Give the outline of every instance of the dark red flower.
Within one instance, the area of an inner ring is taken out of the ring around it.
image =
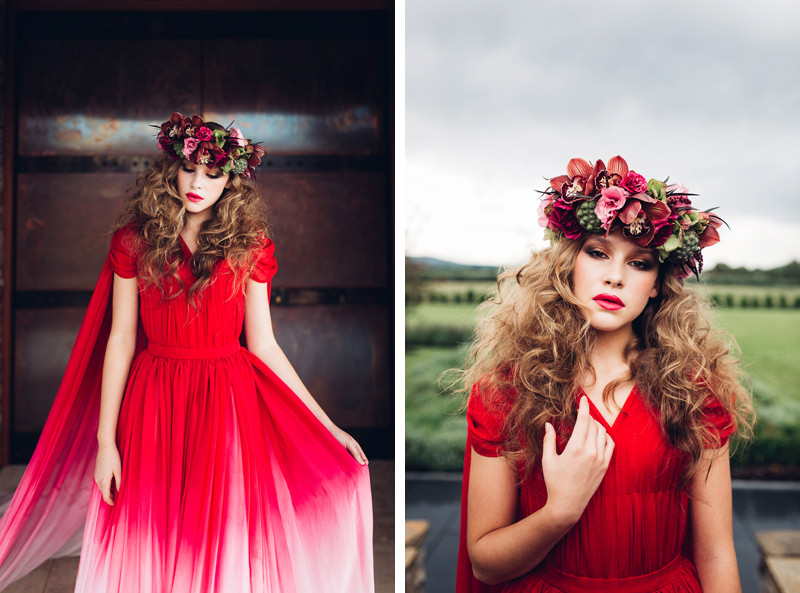
[[[227,164],[230,159],[227,153],[223,152],[217,154],[215,158],[215,162],[212,168],[222,167]]]
[[[204,141],[210,141],[213,136],[212,132],[209,128],[205,126],[201,126],[196,132],[196,136],[199,140]]]
[[[254,168],[261,164],[261,159],[265,153],[263,149],[260,145],[253,145],[253,151],[248,159],[248,163],[249,167]]]
[[[570,239],[579,239],[584,230],[579,223],[573,206],[559,199],[553,202],[553,208],[550,214],[550,226],[563,232],[565,236]]]
[[[672,223],[667,220],[661,220],[653,223],[653,227],[649,234],[649,241],[645,246],[654,248],[663,245],[673,233]]]
[[[639,245],[646,246],[649,241],[648,236],[653,228],[645,213],[640,211],[638,215],[628,224],[624,225],[622,228],[624,236],[634,238]]]
[[[164,136],[165,137],[171,140],[177,138],[182,126],[184,116],[178,112],[173,112],[168,120],[161,125],[161,131]]]

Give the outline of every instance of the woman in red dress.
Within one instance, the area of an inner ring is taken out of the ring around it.
[[[620,156],[607,163],[572,159],[567,175],[554,178],[544,196],[540,220],[554,245],[533,255],[528,264],[500,276],[498,300],[487,304],[488,313],[477,333],[465,379],[472,389],[467,410],[469,429],[465,463],[458,593],[491,591],[559,593],[585,592],[646,593],[740,592],[733,542],[728,438],[736,431],[751,434],[752,408],[749,395],[737,381],[738,369],[725,340],[709,325],[707,307],[700,294],[683,288],[683,279],[702,270],[701,248],[717,242],[720,218],[692,207],[687,189],[637,175]]]
[[[110,253],[85,319],[66,374],[36,452],[0,528],[0,588],[77,538],[85,518],[76,592],[162,593],[257,592],[372,592],[371,507],[367,459],[356,441],[332,422],[309,393],[274,339],[269,312],[269,286],[277,267],[252,175],[264,151],[237,130],[176,113],[162,125],[157,142],[166,154],[142,174],[112,239]],[[239,346],[243,329],[248,348]]]

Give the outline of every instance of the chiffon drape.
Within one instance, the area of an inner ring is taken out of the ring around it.
[[[185,243],[179,275],[184,286],[175,298],[163,298],[159,289],[139,282],[141,330],[119,416],[117,442],[122,461],[122,476],[115,506],[106,505],[93,481],[101,369],[109,324],[113,272],[126,279],[137,276],[135,238],[130,229],[117,231],[46,428],[9,511],[0,524],[0,587],[28,571],[57,551],[67,539],[77,537],[86,518],[76,592],[309,592],[373,592],[371,495],[367,468],[359,465],[288,387],[261,360],[240,345],[244,314],[244,297],[227,262],[220,262],[214,272],[214,280],[191,307],[185,289],[194,281],[189,264],[191,253]],[[265,238],[251,279],[269,283],[276,269],[272,243]]]
[[[604,478],[578,522],[556,545],[537,568],[520,578],[490,587],[475,579],[466,549],[466,529],[471,448],[482,456],[501,456],[504,422],[509,400],[473,391],[468,404],[468,432],[462,494],[461,529],[457,583],[457,593],[571,593],[575,592],[654,593],[702,593],[693,562],[683,553],[689,510],[689,498],[678,486],[686,459],[664,439],[657,418],[635,386],[611,426],[590,401],[590,415],[604,426],[615,443],[613,456]],[[547,493],[541,467],[540,463],[521,484],[518,511],[519,520],[545,506]],[[725,444],[732,430],[730,418],[715,400],[709,399],[705,416]],[[559,434],[556,451],[562,452],[566,442]]]

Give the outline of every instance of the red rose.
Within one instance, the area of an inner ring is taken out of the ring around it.
[[[223,167],[230,160],[228,154],[223,152],[221,154],[217,154],[213,168]]]
[[[654,223],[654,227],[651,240],[647,246],[655,248],[663,245],[673,233],[673,225],[667,220],[662,220]]]
[[[212,132],[209,128],[205,126],[201,126],[197,131],[196,136],[199,140],[204,141],[210,141],[213,136]]]
[[[632,170],[627,173],[620,186],[627,190],[632,194],[643,193],[647,191],[647,183],[644,177]]]
[[[578,221],[574,208],[569,204],[564,203],[561,199],[554,201],[552,211],[550,215],[550,227],[562,231],[567,238],[572,239],[579,239],[584,230]]]

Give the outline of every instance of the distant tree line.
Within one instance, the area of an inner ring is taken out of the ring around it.
[[[800,263],[794,261],[784,266],[768,270],[755,269],[751,270],[742,267],[734,268],[722,263],[718,264],[713,268],[702,273],[703,281],[708,284],[727,285],[783,286],[789,286],[800,285]]]
[[[701,274],[705,284],[767,286],[793,286],[800,285],[800,262],[794,261],[784,266],[767,270],[756,269],[752,270],[742,267],[735,268],[723,263],[717,264],[714,268],[708,269]],[[469,266],[422,258],[406,258],[406,274],[408,279],[410,267],[414,279],[422,283],[433,281],[482,281],[495,282],[500,268],[493,266]]]

